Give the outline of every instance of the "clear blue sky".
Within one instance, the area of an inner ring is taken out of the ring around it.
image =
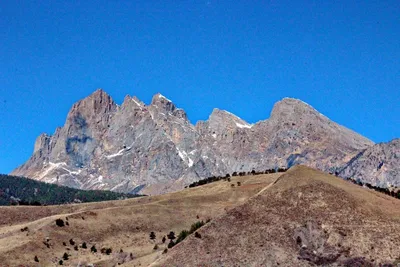
[[[101,86],[120,104],[126,94],[135,95],[148,104],[155,93],[160,92],[186,110],[192,122],[207,119],[214,107],[231,111],[249,122],[255,122],[269,117],[273,103],[287,96],[302,99],[335,121],[352,129],[377,142],[388,141],[400,135],[400,1],[215,1],[211,0],[197,1],[27,1],[0,1],[0,173],[7,173],[28,159],[32,152],[35,139],[42,132],[53,133],[57,126],[62,126],[72,104]]]

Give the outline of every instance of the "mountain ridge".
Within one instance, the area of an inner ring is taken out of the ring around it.
[[[237,171],[263,170],[276,167],[289,167],[296,164],[304,164],[326,171],[333,171],[341,167],[361,151],[373,145],[372,141],[330,120],[308,104],[298,99],[285,98],[275,104],[268,119],[251,124],[229,112],[215,108],[206,121],[199,121],[194,125],[189,121],[186,112],[160,93],[155,94],[148,106],[137,98],[127,95],[121,105],[117,105],[111,97],[103,89],[98,89],[90,95],[74,104],[68,114],[64,126],[57,128],[53,135],[41,134],[36,141],[32,158],[12,172],[12,174],[83,189],[107,189],[124,192],[129,192],[143,186],[145,193],[154,194],[177,190],[198,179],[216,175],[223,175]]]

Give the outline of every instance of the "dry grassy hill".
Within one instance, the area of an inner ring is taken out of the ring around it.
[[[164,195],[119,201],[46,207],[0,207],[0,266],[56,266],[64,253],[70,254],[69,259],[63,262],[64,266],[85,266],[88,262],[98,266],[312,266],[316,264],[324,266],[378,266],[383,263],[394,263],[400,256],[400,200],[352,184],[336,177],[305,167],[297,166],[285,173],[231,178],[231,182],[221,181]],[[194,222],[212,220],[197,231],[201,236],[191,235],[163,255],[166,244],[161,243],[161,238],[172,230],[176,233],[189,228]],[[60,217],[65,223],[68,216],[69,226],[59,227],[54,221]],[[110,255],[102,254],[100,248],[112,248]],[[155,231],[156,241],[149,240],[150,231]],[[69,242],[70,238],[77,244],[77,252]],[[96,254],[89,250],[94,244],[98,248]],[[87,245],[87,249],[80,247],[84,241]],[[157,251],[153,249],[156,243],[159,247]],[[36,255],[40,263],[33,261]]]
[[[265,190],[242,205],[230,210],[224,215],[214,220],[199,230],[201,238],[191,236],[156,261],[152,266],[313,266],[317,265],[328,266],[379,266],[379,264],[398,262],[400,255],[400,200],[363,188],[340,179],[306,167],[298,166],[291,169]]]
[[[270,174],[246,177],[234,177],[231,182],[222,181],[170,194],[117,201],[69,205],[38,207],[0,207],[0,266],[56,266],[64,253],[70,254],[69,259],[63,261],[63,266],[75,266],[79,264],[92,263],[96,266],[112,266],[124,263],[128,266],[147,266],[159,257],[166,246],[161,241],[162,237],[171,231],[178,233],[197,221],[217,218],[229,210],[244,203],[249,199],[278,178],[282,174]],[[58,227],[55,222],[59,217],[66,223],[68,218],[68,226]],[[108,255],[100,253],[101,248],[112,248],[112,253]],[[148,235],[152,230],[156,233],[156,241],[151,241]],[[98,253],[92,253],[90,249],[95,244]],[[87,249],[81,248],[82,242],[86,242]],[[74,241],[76,245],[70,245],[69,239]],[[159,249],[154,250],[155,243],[159,245]],[[39,263],[34,261],[34,256],[38,257]],[[236,186],[238,181],[242,183],[241,187]],[[78,244],[78,252],[73,248]],[[235,183],[235,187],[230,186]]]

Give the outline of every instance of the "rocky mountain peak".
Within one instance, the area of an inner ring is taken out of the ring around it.
[[[296,164],[305,164],[325,171],[342,166],[353,157],[373,144],[371,141],[331,121],[306,103],[296,99],[286,98],[278,102],[274,107],[271,118],[253,125],[226,110],[214,109],[207,121],[199,121],[195,128],[187,118],[184,110],[178,108],[168,99],[160,94],[154,95],[150,105],[146,105],[137,98],[127,95],[119,108],[107,93],[100,89],[89,96],[74,104],[63,127],[57,129],[53,136],[40,135],[35,144],[35,152],[27,162],[12,173],[54,183],[58,176],[60,184],[86,189],[108,189],[126,192],[161,193],[181,188],[188,183],[200,178],[223,175],[234,172],[257,170],[279,167],[289,167]]]
[[[160,112],[172,112],[176,110],[176,107],[171,100],[170,100],[161,94],[159,93],[158,93],[152,97],[151,105],[158,108]]]
[[[123,102],[122,107],[125,108],[129,107],[133,107],[133,109],[143,109],[146,105],[140,100],[135,96],[133,97],[129,96],[131,95],[126,95]]]
[[[314,119],[315,117],[326,118],[325,116],[320,113],[310,105],[298,99],[290,98],[283,98],[282,100],[277,102],[274,106],[272,110],[270,118],[273,120],[291,119],[301,120],[305,118],[310,118]]]
[[[221,110],[217,108],[215,108],[211,114],[208,120],[208,123],[211,128],[225,128],[227,127],[250,128],[253,126],[252,125],[235,115],[225,110]]]

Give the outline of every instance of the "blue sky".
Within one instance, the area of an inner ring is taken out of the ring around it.
[[[42,132],[53,133],[57,126],[62,126],[72,104],[101,87],[120,104],[126,94],[135,95],[148,104],[158,91],[186,110],[192,122],[207,119],[214,107],[228,110],[250,122],[255,122],[269,117],[273,104],[285,96],[298,98],[308,103],[333,120],[377,142],[388,141],[400,135],[400,1],[157,1],[0,1],[0,173],[7,173],[28,159],[32,152],[35,139]]]

